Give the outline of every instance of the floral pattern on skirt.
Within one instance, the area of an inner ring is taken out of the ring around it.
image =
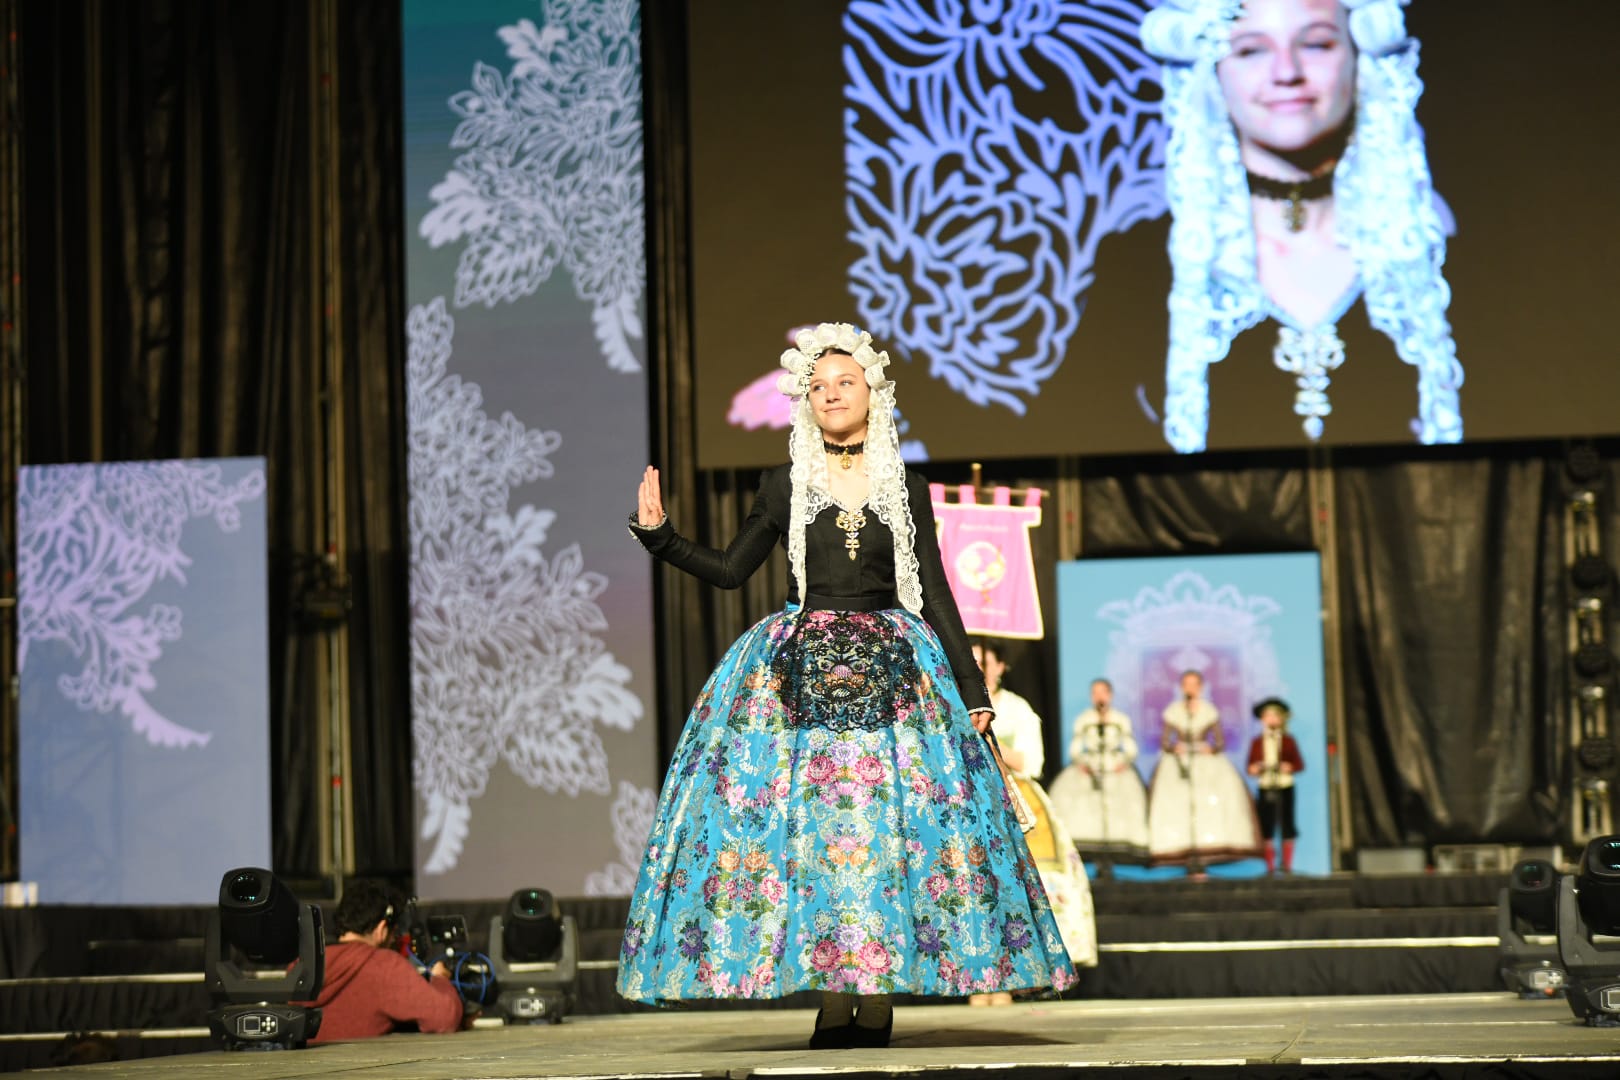
[[[791,647],[799,611],[792,609],[763,619],[735,642],[699,695],[677,748],[657,808],[621,951],[618,991],[637,1001],[779,997],[802,990],[950,995],[1073,984],[1074,976],[1035,865],[984,739],[975,732],[937,639],[923,620],[899,608],[878,613],[914,651],[916,679],[896,689],[890,726],[840,729],[791,723],[772,667],[778,650]]]

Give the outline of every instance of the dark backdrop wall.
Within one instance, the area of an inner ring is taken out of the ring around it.
[[[404,476],[398,4],[388,0],[231,4],[200,0],[67,1],[20,5],[24,135],[26,463],[263,455],[268,459],[272,693],[274,856],[279,873],[313,878],[321,869],[321,731],[329,714],[323,682],[333,632],[302,628],[294,604],[334,542],[352,579],[354,603],[347,625],[346,706],[351,719],[353,846],[359,871],[405,874],[411,865],[405,575],[402,504]],[[341,526],[329,537],[327,492],[340,502]]]

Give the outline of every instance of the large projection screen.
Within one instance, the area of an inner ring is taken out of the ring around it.
[[[1613,61],[1620,5],[1579,0],[1359,1],[1356,30],[1341,0],[1248,0],[1239,22],[1206,18],[1223,4],[1145,0],[1061,0],[1045,4],[949,4],[927,0],[708,0],[690,5],[693,245],[700,460],[705,467],[759,465],[783,459],[785,410],[765,382],[794,327],[826,320],[860,324],[891,350],[910,456],[935,460],[1496,440],[1620,432],[1609,285],[1620,268],[1620,70]]]

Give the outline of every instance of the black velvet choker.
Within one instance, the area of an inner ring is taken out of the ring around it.
[[[840,456],[840,467],[846,471],[852,468],[854,455],[861,454],[864,449],[864,440],[858,443],[842,446],[829,443],[824,440],[824,451],[829,454],[835,454]]]
[[[1246,172],[1248,186],[1252,194],[1265,199],[1287,202],[1284,212],[1285,222],[1290,231],[1297,232],[1303,229],[1306,217],[1304,203],[1324,199],[1333,194],[1334,172],[1330,170],[1323,174],[1298,181],[1282,181],[1262,176],[1251,171]]]

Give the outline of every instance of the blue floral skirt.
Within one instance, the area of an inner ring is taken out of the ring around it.
[[[924,621],[901,608],[850,616],[791,608],[761,621],[735,641],[697,699],[666,777],[636,888],[621,953],[617,990],[627,999],[652,1002],[706,998],[773,998],[804,990],[949,996],[1025,988],[1070,986],[1075,978],[1035,865],[984,739],[975,732],[937,638]],[[825,619],[865,620],[883,670],[798,654]],[[824,711],[808,706],[805,697],[820,684],[834,699]],[[857,697],[872,705],[875,686],[884,723],[872,723],[873,709],[850,710]]]

